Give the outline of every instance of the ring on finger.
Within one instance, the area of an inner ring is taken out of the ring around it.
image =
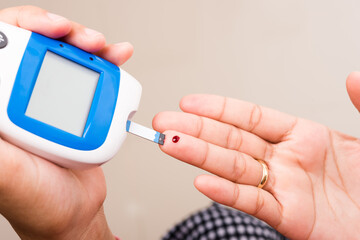
[[[260,182],[257,187],[259,188],[263,188],[267,182],[268,180],[268,168],[266,164],[263,160],[256,160],[261,164],[262,168],[262,177]]]

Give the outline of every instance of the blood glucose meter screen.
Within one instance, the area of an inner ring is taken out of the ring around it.
[[[33,90],[25,115],[52,126],[77,136],[81,137],[83,134],[100,74],[79,64],[62,57],[52,52],[48,51],[46,54]]]

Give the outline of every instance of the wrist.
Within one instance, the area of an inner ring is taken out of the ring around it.
[[[109,227],[102,207],[88,226],[83,234],[81,234],[80,239],[85,240],[114,240],[116,239],[113,234]],[[71,237],[70,237],[69,239],[75,239]]]
[[[90,222],[83,222],[75,224],[66,230],[59,232],[55,231],[51,233],[41,234],[35,232],[29,231],[21,231],[13,226],[15,230],[22,240],[35,240],[33,239],[40,240],[71,240],[75,239],[84,240],[116,240],[116,237],[112,233],[107,223],[105,215],[102,206]]]

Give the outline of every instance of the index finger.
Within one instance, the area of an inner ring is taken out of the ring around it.
[[[295,126],[297,122],[297,118],[280,112],[251,103],[235,99],[212,95],[205,95],[199,94],[197,95],[191,95],[183,98],[180,103],[180,107],[183,111],[210,118],[233,125],[244,130],[252,133],[268,141],[275,143],[284,140]]]
[[[62,37],[66,35],[71,31],[72,27],[72,23],[67,19],[63,17],[59,16],[55,14],[49,13],[45,10],[37,7],[31,6],[20,6],[18,7],[7,8],[0,11],[0,20],[9,24],[19,27],[53,38],[58,38]]]
[[[5,9],[0,11],[0,21],[8,23],[27,30],[38,33],[51,38],[63,38],[67,42],[88,52],[97,52],[104,48],[105,44],[105,37],[100,33],[91,29],[89,29],[77,23],[70,21],[63,17],[46,11],[46,10],[33,6],[21,6],[19,7],[14,7]]]

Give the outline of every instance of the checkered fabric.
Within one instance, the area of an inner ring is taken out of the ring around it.
[[[265,223],[251,216],[239,211],[222,206],[220,204],[214,203],[212,206],[192,215],[172,228],[161,240],[284,240],[286,238]]]

